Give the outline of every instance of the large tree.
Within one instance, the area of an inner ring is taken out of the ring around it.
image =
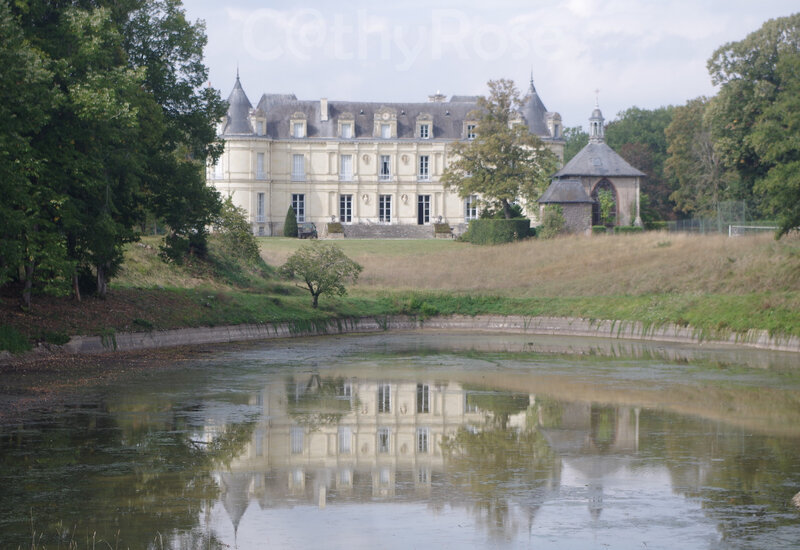
[[[502,210],[507,219],[514,216],[512,205],[520,199],[530,203],[536,200],[548,185],[550,176],[557,170],[557,158],[540,138],[530,133],[519,113],[524,103],[512,80],[489,81],[489,97],[479,97],[477,110],[470,115],[477,121],[476,136],[473,140],[454,144],[451,150],[452,159],[440,179],[447,189],[455,189],[463,199],[475,194],[485,207]]]
[[[667,139],[669,156],[665,163],[665,174],[675,181],[675,189],[670,197],[676,203],[676,209],[684,213],[699,216],[715,216],[718,203],[729,198],[731,186],[735,185],[735,175],[725,168],[712,140],[710,129],[705,116],[709,103],[708,98],[700,97],[689,101],[683,106],[675,107],[672,121],[665,131]]]
[[[91,2],[40,2],[16,0],[10,10],[5,0],[1,0],[0,13],[5,58],[2,90],[8,110],[25,117],[25,125],[5,124],[2,139],[10,141],[14,172],[2,185],[12,185],[16,198],[11,203],[2,236],[12,241],[0,251],[0,284],[24,268],[24,302],[29,303],[34,279],[39,288],[62,286],[71,279],[76,297],[80,297],[79,279],[94,272],[99,295],[104,297],[107,283],[121,262],[123,245],[139,237],[134,229],[143,220],[148,208],[171,226],[176,241],[186,241],[202,249],[205,242],[205,228],[220,209],[219,197],[204,184],[205,161],[221,154],[214,127],[225,111],[217,91],[203,86],[208,75],[201,59],[205,38],[202,24],[187,23],[178,0],[99,0]]]
[[[716,148],[725,164],[737,171],[741,185],[735,190],[736,199],[750,199],[764,207],[764,213],[775,215],[780,223],[779,236],[800,226],[800,179],[797,174],[800,160],[800,144],[798,140],[798,90],[800,79],[797,60],[800,53],[800,13],[769,21],[741,41],[728,43],[715,51],[707,64],[714,84],[720,85],[720,90],[709,109],[708,118]]]
[[[627,161],[647,175],[642,184],[641,192],[648,197],[649,204],[660,219],[669,219],[674,217],[674,204],[669,198],[672,191],[672,181],[664,174],[664,163],[667,157],[667,144],[664,131],[671,121],[673,114],[673,107],[669,106],[650,110],[632,107],[617,114],[617,118],[608,125],[605,134],[607,143]]]

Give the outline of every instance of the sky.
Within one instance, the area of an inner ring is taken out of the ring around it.
[[[717,48],[729,42],[741,40],[770,19],[800,11],[796,0],[471,0],[443,1],[399,0],[391,3],[359,1],[183,0],[189,21],[205,20],[208,43],[204,54],[211,84],[227,99],[235,82],[237,67],[244,89],[254,106],[263,93],[294,93],[299,99],[389,102],[424,102],[437,91],[448,96],[486,94],[488,80],[513,79],[522,94],[526,93],[532,75],[537,91],[548,110],[560,112],[564,126],[588,126],[588,119],[597,100],[608,122],[632,106],[648,109],[683,104],[694,97],[715,95],[705,63]]]

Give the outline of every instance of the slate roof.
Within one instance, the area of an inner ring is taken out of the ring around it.
[[[561,169],[555,174],[554,178],[563,178],[581,176],[597,176],[604,177],[622,176],[639,177],[646,175],[632,166],[604,142],[590,142]]]
[[[354,139],[373,139],[374,114],[385,106],[397,112],[397,139],[417,139],[416,132],[417,117],[422,114],[432,115],[432,139],[464,140],[464,122],[471,119],[470,113],[477,108],[477,96],[455,95],[445,102],[391,103],[340,101],[328,101],[328,121],[321,121],[319,100],[298,100],[294,94],[263,94],[257,105],[258,114],[266,117],[266,128],[265,137],[276,139],[291,139],[290,121],[296,112],[304,113],[306,120],[306,138],[339,138],[338,120],[341,115],[347,113],[352,114],[355,124]],[[252,108],[238,77],[229,98],[229,108],[222,135],[251,135],[255,133],[248,116]],[[532,93],[522,111],[531,132],[549,139],[550,134],[545,121],[546,110],[531,84]]]
[[[540,203],[595,203],[586,192],[582,182],[575,180],[554,180],[542,196],[538,201]]]
[[[533,80],[531,80],[527,100],[522,109],[522,114],[525,119],[530,132],[541,137],[550,137],[550,132],[545,121],[547,111],[534,86]]]
[[[249,114],[252,106],[242,87],[237,73],[236,81],[233,89],[228,99],[229,105],[226,122],[222,131],[222,135],[242,134],[242,135],[254,133],[249,120]]]
[[[348,113],[353,116],[355,124],[355,138],[373,138],[374,114],[383,107],[394,109],[397,115],[397,137],[401,139],[415,139],[417,116],[427,113],[433,117],[433,139],[463,139],[463,122],[469,118],[468,114],[477,107],[475,103],[463,102],[452,103],[448,102],[394,103],[328,101],[328,121],[321,121],[320,112],[320,102],[312,100],[298,100],[292,95],[278,96],[265,94],[259,102],[258,107],[265,112],[267,121],[266,135],[272,138],[283,139],[292,137],[289,122],[295,112],[306,114],[307,138],[325,138],[338,137],[338,124],[339,116]]]

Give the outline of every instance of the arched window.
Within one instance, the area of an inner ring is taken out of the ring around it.
[[[596,184],[591,193],[591,197],[594,201],[592,208],[592,225],[604,225],[611,226],[616,225],[618,214],[618,196],[615,187],[609,180],[604,178]],[[603,203],[606,200],[602,197],[606,197],[611,199],[611,203],[604,220]]]

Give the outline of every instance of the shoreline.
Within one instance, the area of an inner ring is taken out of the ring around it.
[[[91,355],[101,353],[130,352],[186,346],[299,337],[418,330],[490,332],[520,334],[607,338],[624,340],[692,344],[710,344],[762,350],[800,353],[800,336],[779,337],[771,336],[764,330],[751,330],[744,334],[721,331],[710,332],[686,326],[671,324],[648,326],[639,322],[539,316],[535,317],[519,316],[479,315],[474,317],[459,315],[433,317],[424,319],[412,316],[397,315],[348,319],[335,319],[313,323],[274,323],[188,328],[143,332],[114,333],[103,336],[74,336],[64,346],[41,345],[29,352],[16,355],[0,351],[0,366],[31,362],[60,355]]]

